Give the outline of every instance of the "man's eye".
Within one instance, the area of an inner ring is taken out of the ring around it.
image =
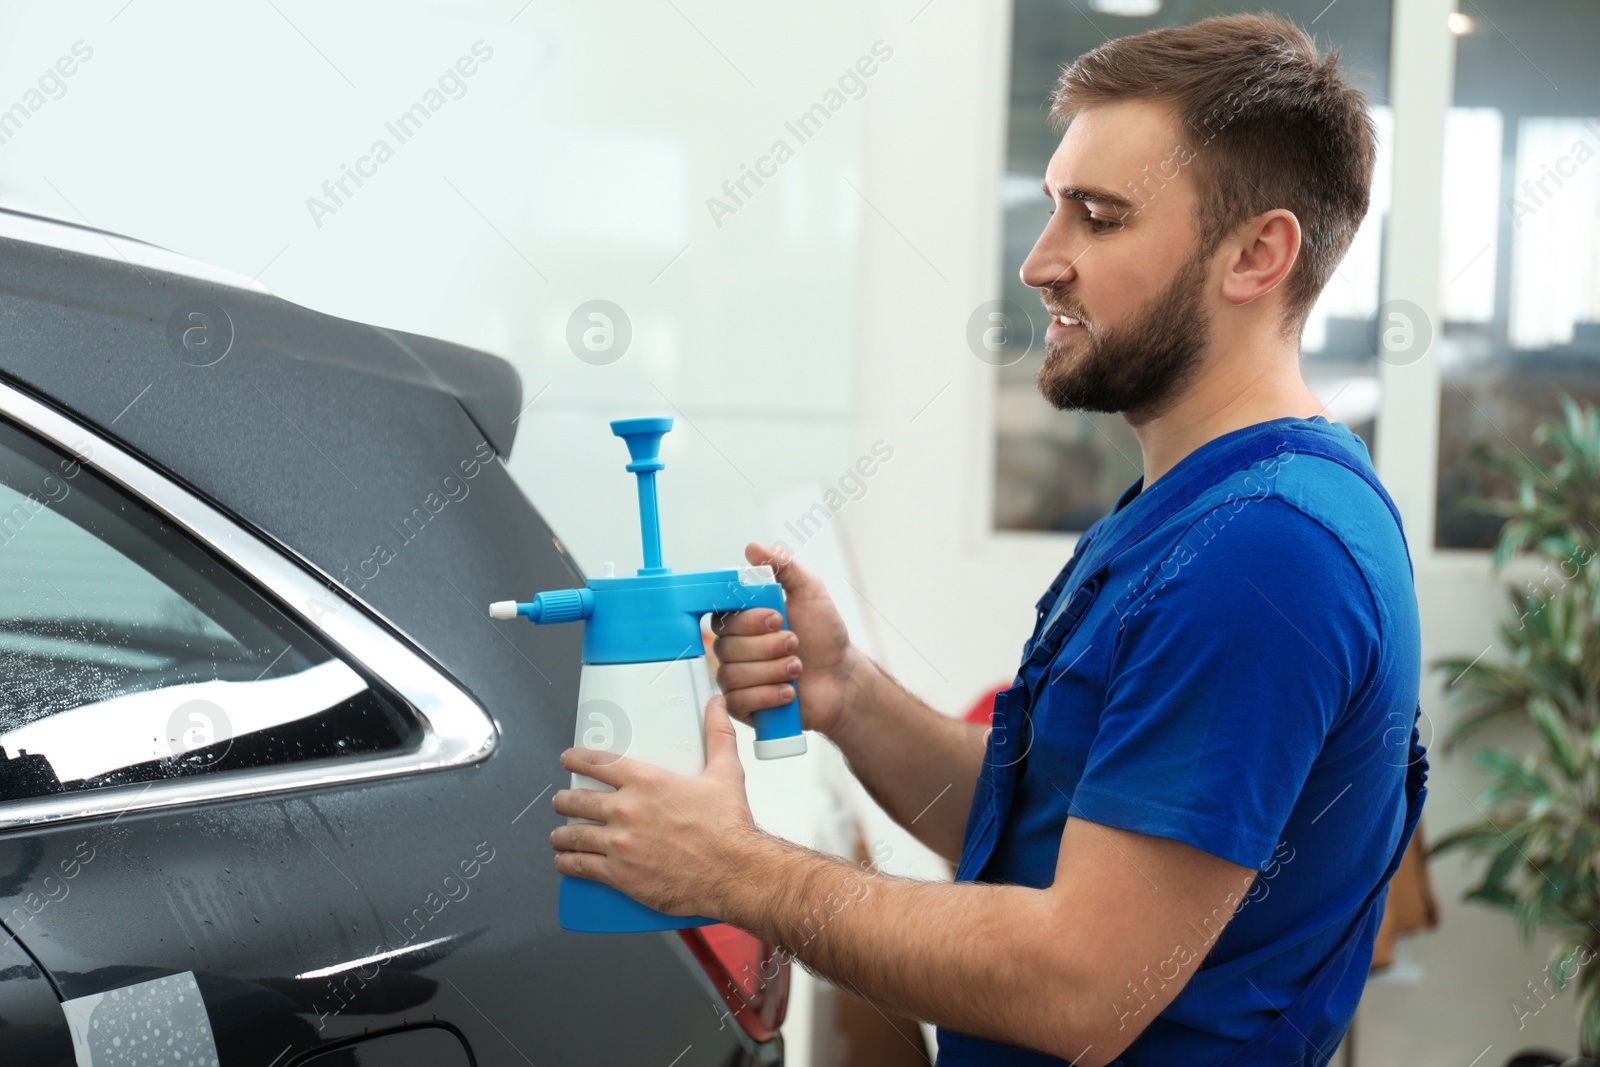
[[[1119,225],[1118,220],[1099,217],[1091,215],[1086,218],[1093,233],[1104,233],[1109,231]]]

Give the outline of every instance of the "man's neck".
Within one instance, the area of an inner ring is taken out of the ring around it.
[[[1277,361],[1273,370],[1264,373],[1258,368],[1242,368],[1236,373],[1203,372],[1192,387],[1158,415],[1144,419],[1126,416],[1140,442],[1144,473],[1142,489],[1147,489],[1198,447],[1231,431],[1274,419],[1288,417],[1309,418],[1324,414],[1326,407],[1307,388],[1299,372],[1297,360]]]

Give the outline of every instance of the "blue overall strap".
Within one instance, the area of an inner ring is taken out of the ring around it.
[[[997,738],[991,728],[963,835],[963,851],[955,876],[956,881],[976,880],[977,870],[974,861],[980,864],[992,850],[995,839],[997,814],[1003,797],[1010,796],[1009,764],[996,759]],[[1023,648],[1022,663],[1010,687],[996,694],[991,713],[991,727],[1000,727],[1002,739],[1008,717],[1007,709],[1020,691],[1028,692],[1027,673],[1045,647],[1052,658],[1060,639],[1051,637],[1059,628],[1059,617],[1047,628],[1046,623],[1061,592],[1067,585],[1094,538],[1099,521],[1078,538],[1071,556],[1036,604],[1036,622]]]

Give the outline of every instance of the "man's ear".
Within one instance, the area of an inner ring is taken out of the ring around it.
[[[1286,209],[1274,209],[1246,222],[1228,244],[1235,252],[1223,280],[1223,298],[1236,306],[1245,305],[1272,291],[1289,275],[1297,261],[1301,245],[1301,231],[1297,217]]]

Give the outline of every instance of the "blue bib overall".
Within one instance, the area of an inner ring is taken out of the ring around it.
[[[1289,426],[1270,434],[1258,434],[1223,448],[1189,477],[1179,492],[1164,500],[1101,555],[1094,573],[1082,576],[1074,574],[1095,536],[1093,531],[1080,538],[1072,556],[1038,604],[1035,629],[1024,647],[1023,664],[1013,685],[996,697],[988,746],[969,813],[956,881],[998,881],[984,876],[1010,812],[1018,776],[1027,759],[1006,747],[1006,740],[1025,737],[1032,722],[1032,710],[1050,676],[1055,659],[1100,592],[1111,562],[1223,479],[1287,449],[1334,462],[1359,475],[1383,501],[1398,527],[1401,518],[1391,499],[1363,461],[1323,435]],[[1222,1067],[1325,1063],[1333,1048],[1312,1048],[1307,1034],[1326,1027],[1329,1004],[1346,1004],[1351,1014],[1364,986],[1371,949],[1382,916],[1388,882],[1399,865],[1417,823],[1426,793],[1427,760],[1419,738],[1420,702],[1413,713],[1405,777],[1405,812],[1398,843],[1382,876],[1366,898],[1343,942],[1314,972],[1292,1004],[1220,1063]],[[1067,1062],[1043,1054],[952,1031],[940,1029],[941,1064],[1051,1064]],[[1051,617],[1063,593],[1068,598]],[[1050,1010],[1042,1000],[1038,1010]]]

